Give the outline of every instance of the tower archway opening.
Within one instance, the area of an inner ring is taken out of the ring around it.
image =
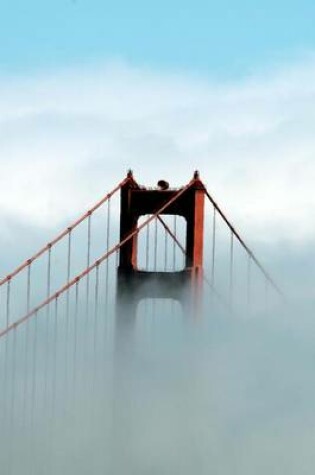
[[[156,218],[147,226],[141,230],[138,237],[137,256],[137,264],[138,270],[152,272],[178,272],[184,270],[186,262],[186,243],[187,225],[186,221],[183,217],[175,215],[165,215]],[[151,215],[142,215],[138,221],[138,227],[148,219]]]

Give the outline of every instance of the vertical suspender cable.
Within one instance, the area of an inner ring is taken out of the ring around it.
[[[67,259],[67,283],[69,283],[71,274],[71,243],[72,233],[72,229],[70,226],[68,229],[68,240]],[[67,292],[66,301],[66,309],[67,325],[67,329],[68,329],[69,309],[69,296],[70,296],[69,292]]]
[[[177,241],[173,240],[173,271],[175,271],[176,267],[176,242]],[[174,215],[174,235],[176,239],[177,237],[177,217],[178,216]]]
[[[145,270],[148,271],[149,267],[149,249],[150,231],[150,223],[149,223],[146,228],[146,249],[145,266]]]
[[[51,288],[51,245],[49,244],[48,250],[47,269],[47,289],[46,294],[47,300],[50,296]],[[49,306],[46,307],[49,308]]]
[[[95,297],[94,318],[94,346],[93,350],[94,350],[93,371],[93,389],[95,386],[96,374],[96,370],[97,364],[96,366],[97,346],[98,324],[98,315],[99,293],[99,265],[98,263],[95,269],[96,274],[95,279]]]
[[[54,302],[53,323],[53,336],[52,359],[52,369],[51,374],[52,372],[51,383],[51,398],[50,417],[51,415],[50,428],[51,434],[53,434],[54,428],[55,417],[56,399],[57,374],[57,348],[58,326],[58,294],[52,302],[52,306]]]
[[[77,354],[77,336],[78,318],[78,314],[79,294],[79,280],[77,280],[75,286],[75,299],[74,320],[74,336],[73,357],[73,389],[75,392],[76,374]]]
[[[110,238],[111,218],[111,202],[110,197],[107,202],[107,219],[106,240],[106,252],[108,252],[110,245]],[[109,284],[109,259],[106,259],[106,272],[105,293],[105,298],[106,308],[108,304]]]
[[[37,346],[37,312],[35,312],[34,317],[32,329],[31,333],[32,337],[31,345],[32,349],[31,370],[31,374],[30,381],[31,379],[30,392],[30,430],[28,430],[30,435],[28,440],[30,444],[28,450],[32,455],[31,460],[31,473],[36,473],[36,458],[35,456],[36,452],[35,448],[36,444],[35,439],[35,430],[34,426],[35,422],[35,411],[36,389],[36,368]]]
[[[78,305],[79,289],[79,281],[77,278],[75,286],[75,316],[77,319],[78,311]]]
[[[11,383],[11,402],[10,400],[11,406],[10,410],[11,422],[11,427],[13,427],[13,415],[14,411],[15,395],[14,386],[15,382],[16,364],[16,343],[17,345],[16,338],[16,329],[14,329],[13,334],[13,339],[12,358],[12,362]]]
[[[95,272],[96,272],[95,283],[95,306],[94,310],[95,324],[95,337],[96,339],[97,325],[98,312],[99,300],[99,263],[96,267]],[[94,339],[94,343],[95,345],[95,341]]]
[[[46,289],[46,296],[47,300],[50,296],[51,288],[51,251],[52,247],[51,244],[48,244],[47,262],[47,266]],[[46,324],[45,329],[46,347],[49,348],[50,344],[49,324],[50,310],[51,305],[49,303],[46,307]],[[48,373],[47,369],[48,365],[48,355],[46,355],[44,363],[44,400],[46,401],[47,394],[48,378]]]
[[[16,327],[14,330],[13,339],[12,358],[11,379],[11,391],[8,392],[10,399],[9,417],[10,423],[10,433],[11,443],[9,444],[9,448],[8,473],[12,473],[12,466],[14,459],[14,454],[13,452],[14,448],[12,443],[15,438],[14,429],[14,418],[15,396],[15,386],[14,388],[15,383],[16,363]]]
[[[164,248],[164,271],[168,270],[167,269],[168,253],[168,233],[166,229],[165,228],[165,233],[164,246],[165,250]]]
[[[5,350],[4,357],[4,374],[3,383],[4,403],[4,409],[3,407],[4,415],[4,420],[6,420],[8,410],[8,390],[7,392],[8,386],[8,382],[9,366],[8,368],[9,362],[9,335],[5,335],[5,347],[4,352]]]
[[[216,210],[214,206],[213,210],[213,214],[212,233],[212,258],[211,277],[211,285],[214,286],[215,278],[215,258],[216,238]]]
[[[34,319],[34,333],[33,350],[32,371],[32,380],[31,401],[31,423],[33,427],[34,419],[35,402],[36,394],[36,367],[37,345],[37,312],[35,312]]]
[[[89,327],[88,323],[89,321],[89,307],[90,309],[89,302],[90,280],[90,273],[87,273],[86,278],[86,313],[85,318],[86,318],[85,322],[86,322],[85,332],[84,332],[87,338],[89,335],[89,331],[88,333]],[[88,269],[90,265],[91,243],[91,213],[89,213],[88,218],[88,224],[87,245],[87,267]],[[88,346],[87,344],[88,340],[86,340],[84,347],[84,348],[86,352],[85,356],[87,357],[88,353]]]
[[[66,320],[65,325],[66,323],[65,336],[65,352],[64,356],[65,362],[64,366],[65,370],[65,391],[67,394],[68,386],[68,371],[69,361],[68,357],[69,353],[68,349],[69,347],[68,339],[69,335],[69,318],[70,296],[70,289],[66,293]],[[72,228],[68,226],[68,232],[67,255],[67,274],[66,276],[67,280],[67,284],[69,284],[71,275],[71,256],[72,232]]]
[[[157,218],[155,218],[154,236],[154,271],[158,270],[157,269],[157,248],[158,230],[158,225]]]
[[[16,362],[16,346],[17,344],[16,339],[16,335],[17,331],[15,328],[13,331],[13,338],[12,359],[12,373],[11,380],[11,407],[10,411],[11,415],[11,426],[13,426],[13,415],[14,409],[15,395],[14,386],[15,382]]]
[[[23,406],[22,413],[23,427],[24,429],[24,424],[26,424],[26,413],[27,397],[28,375],[27,376],[28,369],[28,354],[29,332],[29,328],[30,322],[26,322],[25,335],[24,359],[24,373],[23,378],[24,376],[23,385]]]
[[[247,305],[248,309],[250,308],[251,298],[251,260],[251,255],[249,254],[248,253],[247,271]]]
[[[51,244],[48,244],[47,263],[47,276],[46,297],[47,299],[50,297],[51,289],[51,252],[52,248]],[[48,318],[50,314],[50,305],[47,305],[46,307],[47,333],[48,331]]]
[[[7,293],[6,310],[6,326],[8,327],[10,323],[10,302],[11,284],[11,278],[9,278],[7,282]]]
[[[27,297],[26,312],[28,313],[30,309],[30,305],[31,287],[31,260],[28,261],[27,274]]]
[[[70,226],[68,229],[68,244],[67,261],[67,283],[68,283],[70,279],[71,269],[71,244],[72,230]]]
[[[233,300],[233,284],[234,284],[233,280],[233,276],[234,256],[234,236],[233,231],[231,231],[230,246],[230,255],[229,274],[229,301],[230,305],[232,304]]]
[[[53,360],[52,381],[52,417],[54,421],[54,417],[56,394],[56,390],[57,368],[57,347],[58,325],[58,295],[55,299],[54,320],[54,330],[53,351]]]
[[[107,252],[109,250],[110,242],[110,236],[111,218],[111,199],[109,198],[107,202],[107,220],[106,239],[106,248]]]
[[[154,224],[154,271],[158,270],[157,269],[157,259],[158,241],[158,224],[157,217],[155,217]],[[155,317],[155,306],[156,302],[154,298],[152,300],[152,304],[153,320]]]
[[[91,213],[89,213],[88,218],[88,224],[87,243],[87,258],[86,267],[88,268],[90,265],[91,244]],[[86,276],[86,307],[87,313],[88,315],[89,299],[89,277],[90,279],[89,272]]]

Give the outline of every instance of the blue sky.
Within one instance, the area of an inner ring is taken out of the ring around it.
[[[265,0],[260,2],[223,0],[214,2],[202,0],[189,1],[181,0],[150,2],[142,0],[107,2],[103,0],[55,0],[50,2],[39,0],[0,0],[0,67],[3,73],[39,69],[52,69],[69,65],[112,60],[122,60],[134,65],[171,70],[187,70],[216,77],[231,77],[247,75],[254,70],[313,50],[315,43],[315,30],[314,25],[315,3],[311,1],[277,1]]]

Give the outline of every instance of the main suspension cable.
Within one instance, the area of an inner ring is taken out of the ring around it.
[[[31,257],[24,262],[20,265],[13,271],[4,278],[0,280],[0,287],[18,274],[28,266],[30,262],[34,262],[36,260],[42,255],[66,236],[68,235],[69,231],[69,227],[68,227],[63,231]],[[91,208],[78,219],[70,225],[72,230],[78,226],[99,208],[114,195],[129,181],[129,178],[127,177],[116,186],[111,192],[107,194],[100,200]]]
[[[205,193],[207,197],[221,217],[226,224],[245,250],[251,257],[253,261],[263,274],[277,292],[283,297],[284,297],[282,292],[277,285],[273,280],[253,253],[228,219],[221,209],[206,189],[205,188]]]

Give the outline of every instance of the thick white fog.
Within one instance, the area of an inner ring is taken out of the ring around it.
[[[57,310],[55,305],[12,333],[1,345],[1,460],[6,474],[105,473],[162,474],[218,473],[223,474],[310,473],[314,462],[314,418],[313,403],[315,390],[313,337],[315,328],[310,309],[281,305],[255,315],[247,313],[227,313],[210,295],[202,314],[185,313],[179,302],[164,300],[139,302],[136,315],[125,309],[124,318],[118,322],[113,300],[106,306],[102,297],[96,309],[92,301],[87,314],[84,296],[75,310],[75,298],[71,296],[69,315],[65,311],[65,302],[60,299]]]

